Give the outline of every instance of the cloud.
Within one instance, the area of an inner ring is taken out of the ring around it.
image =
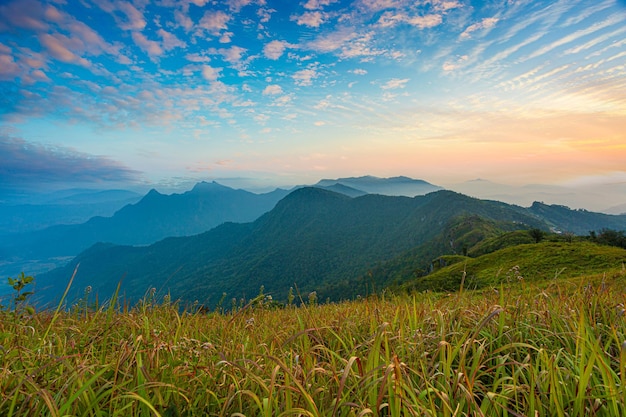
[[[106,157],[82,153],[70,148],[59,146],[49,146],[28,142],[22,139],[4,136],[0,136],[0,183],[6,186],[19,187],[30,187],[55,183],[64,184],[119,182],[133,182],[138,180],[140,173]]]
[[[14,60],[10,53],[10,48],[3,49],[4,45],[0,44],[0,80],[12,80],[19,76],[22,72],[18,64]],[[9,50],[6,52],[4,51]]]
[[[318,27],[325,22],[325,15],[317,10],[313,12],[305,12],[304,14],[297,16],[292,16],[291,20],[296,22],[298,25],[302,25],[310,27]]]
[[[175,35],[162,29],[158,29],[157,34],[164,40],[162,45],[164,50],[168,51],[178,47],[183,48],[187,47],[186,43],[177,38]]]
[[[318,77],[320,75],[313,69],[306,69],[295,72],[292,76],[296,85],[301,86],[308,86],[312,84],[313,79]]]
[[[239,12],[241,8],[242,8],[252,3],[252,0],[228,0],[228,4],[229,8],[235,12]]]
[[[385,28],[388,27],[392,27],[400,23],[405,23],[418,28],[423,29],[435,27],[439,25],[443,22],[443,18],[441,14],[430,14],[415,16],[411,17],[403,13],[399,13],[388,11],[381,15],[378,21],[378,25]]]
[[[202,77],[208,81],[213,81],[217,80],[221,71],[221,69],[212,67],[207,65],[202,66]]]
[[[141,11],[140,11],[129,2],[123,1],[113,1],[101,0],[95,2],[101,9],[110,14],[111,14],[117,23],[120,29],[131,31],[140,31],[144,29],[147,23]],[[123,15],[121,18],[119,11]]]
[[[342,47],[343,45],[357,37],[356,33],[350,29],[343,28],[337,31],[326,34],[306,44],[306,47],[314,51],[323,53],[332,52]]]
[[[623,20],[623,16],[613,16],[603,21],[597,22],[587,28],[574,32],[540,48],[525,58],[524,60],[532,59],[547,53],[558,47],[562,46],[580,38],[594,33],[605,28],[619,23],[621,24]]]
[[[363,8],[372,12],[377,12],[385,9],[396,8],[400,6],[400,1],[396,0],[361,0],[357,3]]]
[[[220,11],[211,12],[213,11],[206,11],[199,23],[199,26],[213,34],[217,34],[221,31],[227,29],[227,23],[230,21],[231,17],[224,12]]]
[[[489,29],[493,28],[499,20],[498,18],[484,18],[479,22],[475,23],[467,27],[464,32],[460,34],[460,39],[469,39],[472,33],[478,30]]]
[[[0,31],[5,27],[9,26],[41,32],[47,30],[48,26],[44,19],[45,10],[39,2],[32,0],[17,0],[0,6]]]
[[[276,60],[281,57],[286,49],[291,46],[288,42],[276,40],[274,40],[264,45],[263,50],[264,56],[269,59]]]
[[[446,11],[457,8],[461,8],[462,4],[458,1],[454,0],[432,0],[431,3],[435,11]]]
[[[282,88],[278,85],[267,85],[263,91],[263,95],[275,95],[282,94],[283,92]]]
[[[353,69],[355,70],[350,70],[349,72],[354,74],[357,75],[366,75],[368,73],[367,70],[363,69]]]
[[[406,22],[411,25],[417,27],[421,29],[430,28],[440,25],[442,22],[442,16],[438,14],[428,14],[428,15],[412,17],[407,19]]]
[[[406,84],[409,80],[410,79],[401,79],[395,78],[390,80],[381,86],[382,89],[386,90],[390,89],[405,88]]]
[[[336,2],[338,0],[309,0],[304,4],[304,8],[308,10],[317,10]]]
[[[233,46],[226,49],[222,48],[217,51],[223,56],[224,60],[235,66],[242,63],[242,59],[243,55],[246,51],[246,49],[238,46]]]
[[[210,62],[211,58],[206,56],[195,53],[191,54],[186,54],[185,57],[188,61],[193,62],[199,63],[200,62]]]
[[[146,36],[139,32],[132,32],[132,38],[136,45],[146,52],[151,58],[155,58],[161,56],[164,52],[159,42],[147,39]]]
[[[64,62],[80,65],[86,67],[90,67],[91,65],[89,61],[75,54],[71,49],[76,49],[80,50],[84,48],[84,44],[78,39],[71,39],[64,35],[58,34],[53,35],[49,34],[42,34],[39,38],[41,43],[55,59]]]

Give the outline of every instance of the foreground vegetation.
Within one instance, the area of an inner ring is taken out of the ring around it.
[[[622,270],[611,274],[544,283],[540,287],[522,280],[481,291],[462,291],[450,294],[419,293],[409,296],[381,296],[343,303],[318,305],[313,293],[300,307],[276,308],[267,295],[227,313],[181,312],[176,304],[152,303],[149,296],[132,310],[115,302],[102,306],[90,305],[87,291],[84,300],[71,310],[33,312],[22,297],[0,313],[0,415],[7,416],[205,416],[287,416],[412,416],[618,416],[626,407],[626,318],[624,314],[626,273]]]

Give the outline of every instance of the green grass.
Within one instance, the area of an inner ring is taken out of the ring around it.
[[[563,280],[540,287],[527,282],[502,285],[495,290],[463,291],[448,295],[431,293],[373,298],[344,303],[270,309],[256,304],[225,314],[180,312],[176,305],[143,303],[127,311],[113,303],[93,311],[81,307],[69,312],[42,311],[35,314],[0,312],[0,415],[5,416],[481,416],[618,416],[626,407],[626,360],[625,273],[602,277]]]
[[[605,246],[587,242],[547,242],[524,244],[508,247],[476,258],[442,257],[449,266],[441,268],[426,276],[413,280],[405,285],[407,289],[422,291],[432,289],[443,291],[453,291],[459,289],[463,280],[465,288],[474,288],[497,287],[503,282],[522,281],[540,283],[548,283],[557,278],[571,278],[597,274],[619,274],[623,271],[626,260],[626,250],[611,246]]]

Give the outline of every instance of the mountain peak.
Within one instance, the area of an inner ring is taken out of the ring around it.
[[[206,181],[201,181],[194,185],[194,186],[190,192],[193,193],[212,191],[223,190],[230,190],[231,188],[220,184],[215,181],[208,182]]]
[[[141,199],[143,200],[155,198],[163,196],[163,194],[162,194],[155,189],[153,188]]]

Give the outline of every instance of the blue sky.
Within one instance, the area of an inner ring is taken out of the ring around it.
[[[196,179],[249,178],[278,185],[315,182],[319,179],[371,174],[381,176],[405,175],[443,184],[481,177],[510,184],[626,181],[626,2],[613,0],[521,1],[418,0],[313,0],[295,1],[239,0],[128,1],[116,0],[0,0],[0,182],[18,187],[85,185],[108,187],[130,184],[174,184]]]

